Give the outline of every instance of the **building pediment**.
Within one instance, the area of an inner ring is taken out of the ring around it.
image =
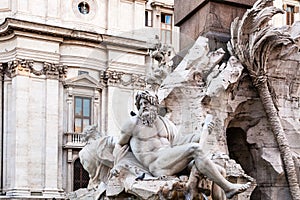
[[[83,74],[69,79],[67,79],[64,84],[64,85],[70,87],[70,86],[76,87],[80,87],[97,88],[101,88],[101,86],[99,82],[94,78],[87,74]]]

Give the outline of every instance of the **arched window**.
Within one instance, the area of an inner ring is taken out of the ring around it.
[[[87,188],[89,181],[89,175],[87,171],[85,170],[84,169],[80,162],[80,160],[79,158],[75,160],[74,165],[74,171],[73,178],[74,176],[73,189],[74,191],[79,189],[82,188]]]

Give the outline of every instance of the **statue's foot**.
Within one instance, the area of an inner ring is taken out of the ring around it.
[[[250,187],[251,183],[249,182],[245,184],[234,184],[233,188],[225,192],[227,198],[230,199],[235,195],[241,193],[245,191]]]

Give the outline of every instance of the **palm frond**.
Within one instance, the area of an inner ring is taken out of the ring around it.
[[[283,10],[267,5],[273,0],[258,0],[254,5],[252,9],[247,10],[241,20],[235,19],[231,26],[231,39],[228,45],[230,53],[235,56],[247,67],[248,71],[252,73],[253,76],[258,75],[264,73],[259,71],[265,69],[266,58],[269,56],[267,52],[272,48],[278,45],[283,42],[278,41],[279,43],[275,45],[268,43],[274,41],[274,39],[282,34],[281,32],[272,27],[269,23],[273,16],[279,13],[283,13]]]

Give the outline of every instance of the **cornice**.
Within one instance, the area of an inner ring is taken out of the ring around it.
[[[160,7],[169,9],[173,10],[174,9],[174,5],[172,4],[173,5],[169,4],[168,4],[161,2],[155,2],[157,1],[153,2],[150,4],[152,7]]]
[[[110,45],[115,46],[128,48],[138,50],[146,50],[147,52],[147,49],[151,48],[151,44],[150,46],[146,41],[138,40],[130,38],[121,37],[109,35],[102,35],[103,39],[103,44],[108,45]]]
[[[133,49],[146,51],[149,47],[146,41],[130,38],[116,36],[105,34],[100,34],[95,32],[91,32],[66,28],[62,27],[49,25],[33,22],[26,21],[12,18],[6,18],[4,22],[0,26],[0,37],[1,37],[13,34],[21,34],[22,32],[25,34],[31,33],[35,35],[40,35],[40,37],[45,36],[51,36],[55,38],[60,38],[64,41],[72,41],[70,40],[79,41],[90,42],[96,44],[109,45],[128,48]]]
[[[0,36],[2,35],[6,35],[15,31],[16,30],[26,32],[37,33],[43,35],[48,35],[56,37],[71,38],[75,40],[79,40],[90,41],[100,43],[102,42],[102,36],[101,34],[97,34],[85,31],[75,30],[56,26],[52,26],[33,22],[10,18],[6,18],[3,24],[0,25]]]
[[[64,86],[67,87],[84,87],[93,88],[102,89],[103,85],[98,81],[92,77],[87,74],[83,74],[76,77],[71,78],[64,81]]]

